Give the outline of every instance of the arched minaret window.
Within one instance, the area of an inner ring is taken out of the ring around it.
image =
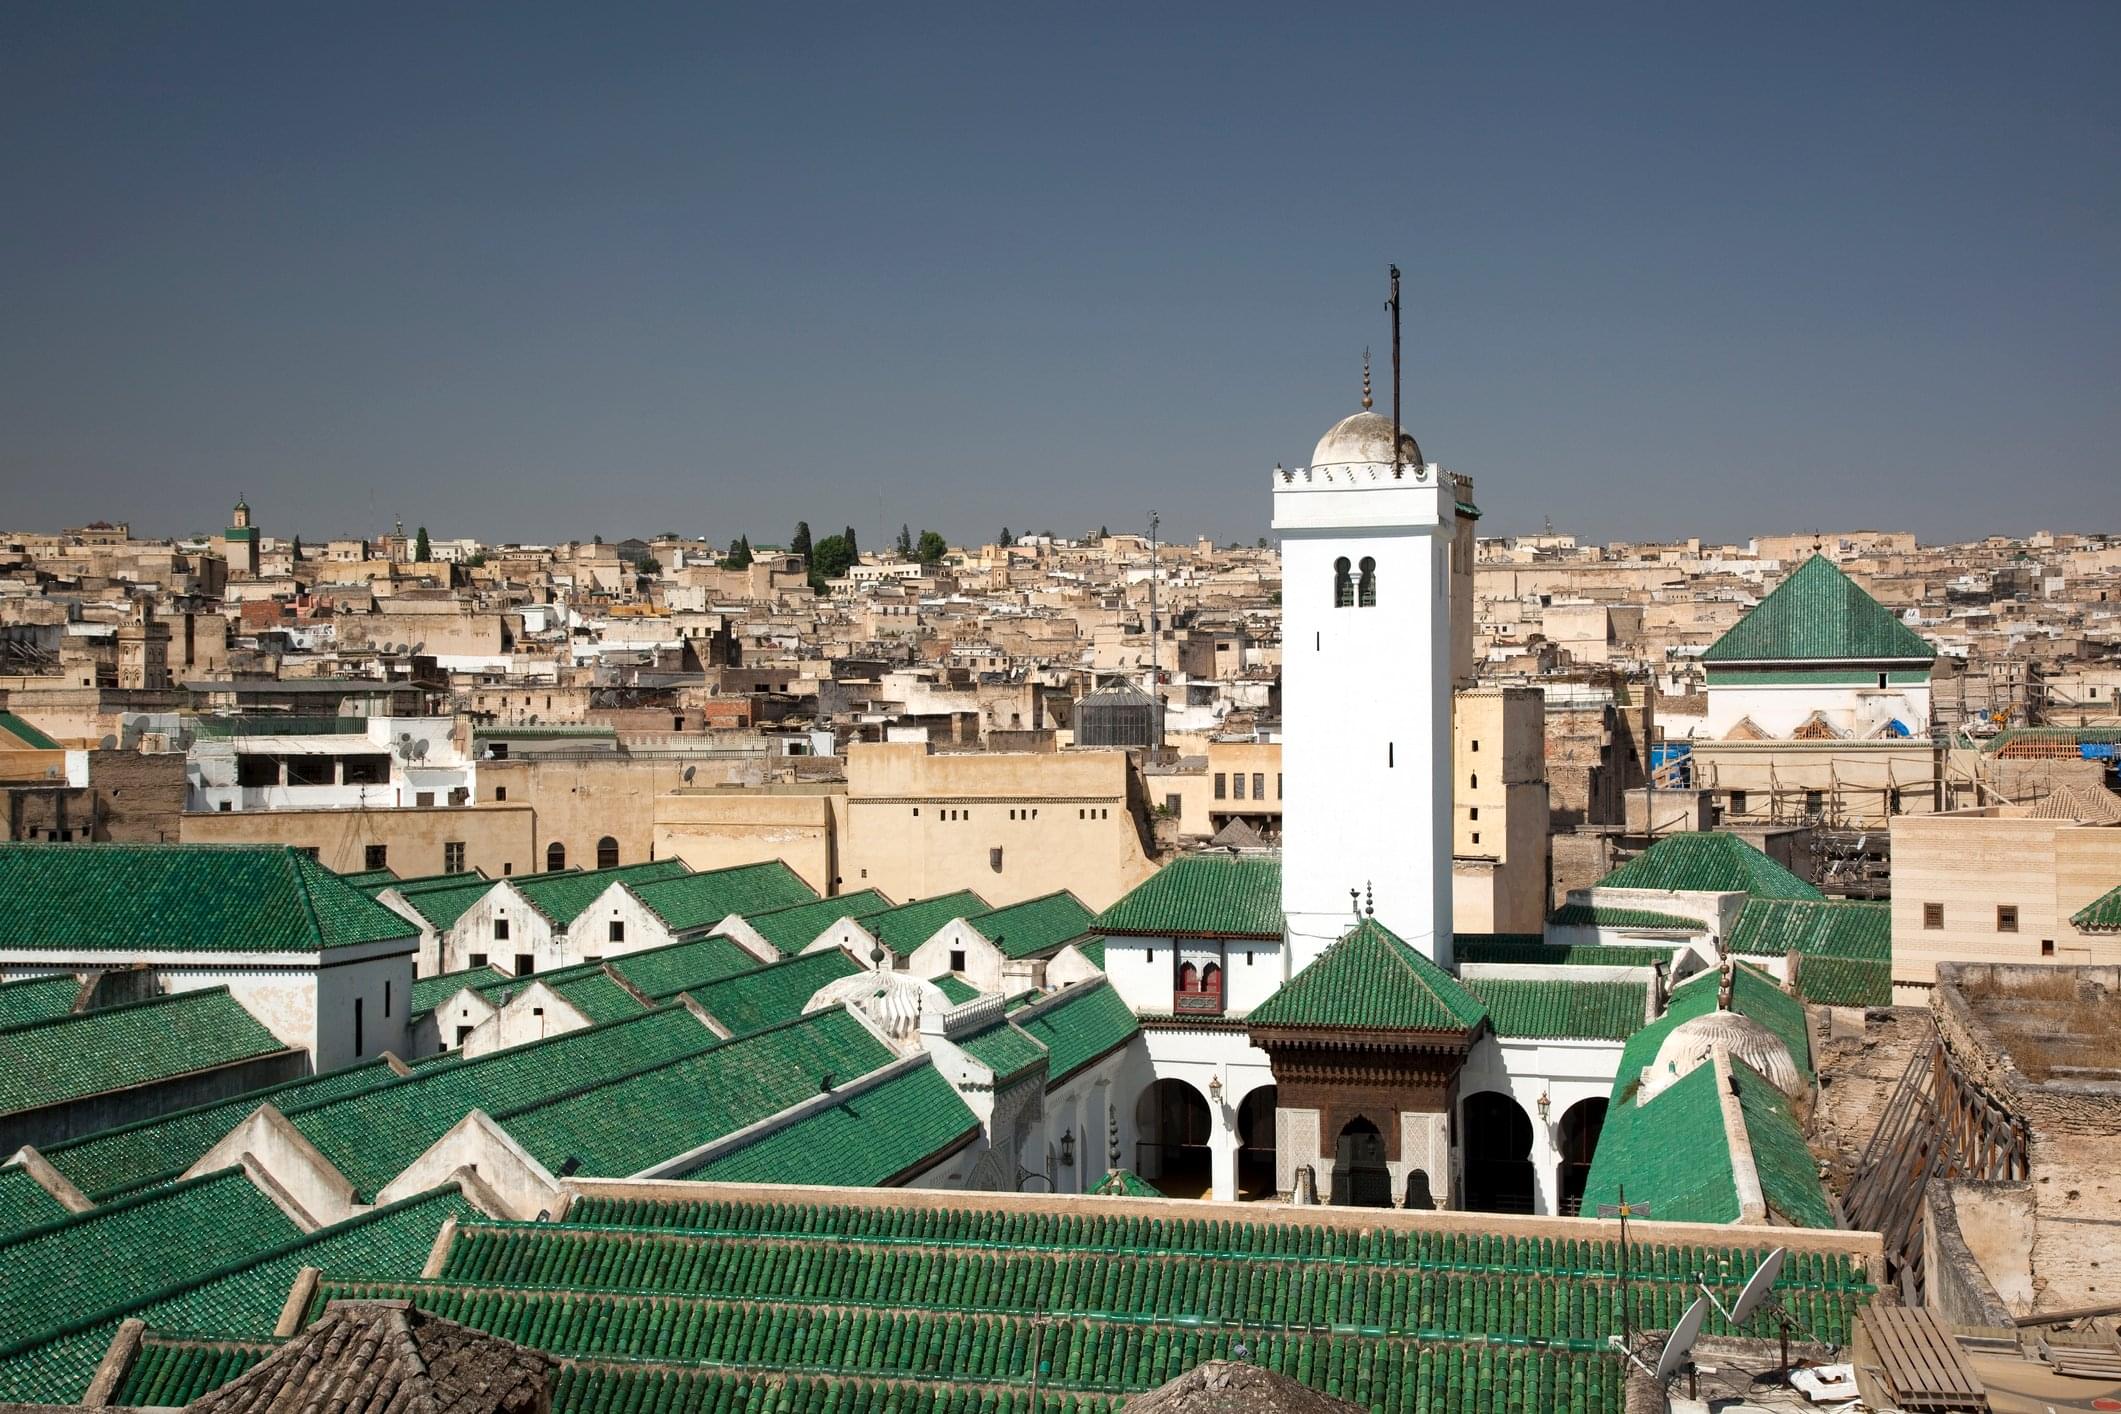
[[[1360,573],[1357,602],[1360,607],[1374,607],[1377,601],[1376,588],[1376,566],[1374,558],[1366,556],[1360,561],[1359,569]]]
[[[1353,607],[1355,601],[1354,587],[1351,575],[1351,565],[1348,557],[1338,557],[1334,565],[1334,607],[1339,608]]]

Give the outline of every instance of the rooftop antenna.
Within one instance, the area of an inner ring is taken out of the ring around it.
[[[1401,433],[1401,310],[1400,286],[1401,275],[1396,263],[1389,266],[1390,278],[1390,294],[1388,305],[1391,315],[1392,337],[1392,403],[1392,442],[1393,476],[1395,480],[1401,477],[1400,437]]]

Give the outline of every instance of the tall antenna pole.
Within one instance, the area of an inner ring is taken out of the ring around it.
[[[1392,386],[1393,421],[1392,438],[1393,477],[1398,480],[1401,475],[1400,446],[1401,422],[1401,323],[1400,272],[1396,264],[1391,264],[1390,269],[1390,297],[1388,303],[1392,326]]]

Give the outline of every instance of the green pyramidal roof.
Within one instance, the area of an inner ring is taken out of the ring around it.
[[[1281,903],[1281,862],[1278,856],[1202,854],[1177,858],[1098,916],[1094,925],[1100,933],[1148,935],[1210,935],[1279,938],[1284,930]]]
[[[1249,1015],[1252,1025],[1441,1031],[1467,1031],[1483,1023],[1486,1007],[1454,977],[1371,917],[1361,922]]]
[[[1744,841],[1732,835],[1716,833],[1689,833],[1662,838],[1640,855],[1598,881],[1599,889],[1635,889],[1686,892],[1743,892],[1757,899],[1795,899],[1819,901],[1825,897],[1814,887]]]
[[[1935,650],[1826,558],[1814,554],[1703,654],[1704,663],[1934,661]]]

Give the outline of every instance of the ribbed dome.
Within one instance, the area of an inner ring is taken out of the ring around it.
[[[1392,465],[1392,424],[1389,418],[1373,411],[1365,410],[1342,419],[1321,438],[1314,449],[1311,465],[1318,467],[1341,465]],[[1424,458],[1415,438],[1402,427],[1400,434],[1400,461],[1407,466],[1423,466]]]
[[[932,982],[897,971],[872,972],[866,971],[839,978],[816,991],[804,1006],[804,1014],[835,1008],[852,1002],[896,1042],[912,1044],[924,1010],[949,1011],[952,1005],[944,992]]]
[[[1742,1060],[1788,1096],[1797,1097],[1808,1088],[1784,1041],[1765,1025],[1739,1013],[1718,1010],[1682,1022],[1666,1036],[1642,1082],[1641,1095],[1645,1101],[1709,1060],[1714,1046],[1723,1045],[1733,1059]]]

